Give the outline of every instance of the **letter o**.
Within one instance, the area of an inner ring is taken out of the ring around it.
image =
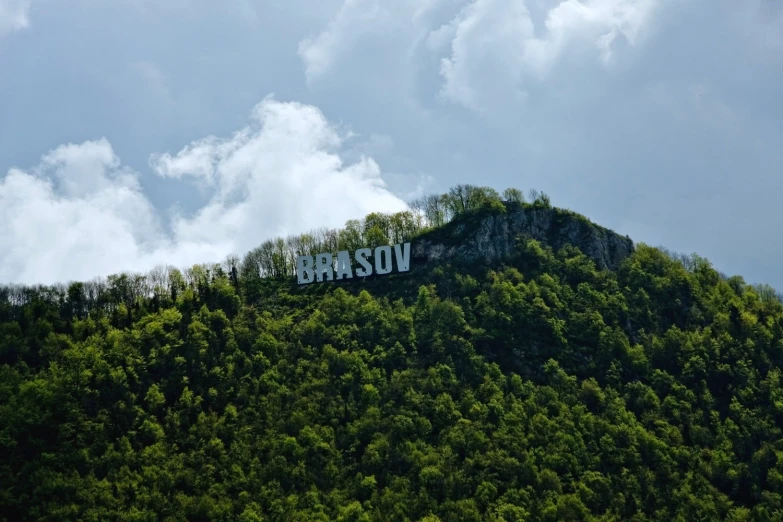
[[[375,273],[381,275],[390,273],[392,270],[392,251],[390,246],[386,245],[387,246],[380,246],[376,248],[374,253]]]

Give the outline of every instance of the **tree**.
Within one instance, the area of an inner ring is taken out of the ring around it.
[[[523,236],[503,264],[434,264],[397,276],[301,288],[287,276],[295,256],[374,241],[399,240],[420,232],[413,210],[352,221],[342,230],[270,239],[243,257],[181,270],[159,267],[145,275],[128,273],[70,285],[0,286],[0,522],[35,520],[621,520],[773,520],[783,509],[783,307],[772,288],[722,276],[698,255],[680,257],[639,243],[616,271],[601,268],[576,245],[557,247]],[[496,194],[476,187],[465,212],[492,212]],[[555,209],[552,216],[593,227],[580,217]],[[468,215],[463,229],[481,221]],[[539,192],[533,205],[547,204]]]
[[[506,188],[503,193],[503,199],[506,201],[520,204],[525,202],[525,198],[523,193],[521,190],[514,188]]]

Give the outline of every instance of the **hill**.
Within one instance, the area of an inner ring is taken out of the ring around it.
[[[534,194],[527,203],[520,192],[458,186],[445,195],[431,195],[411,204],[414,211],[390,216],[372,214],[341,229],[270,240],[245,256],[182,271],[171,268],[51,287],[0,287],[0,520],[172,521],[349,520],[439,521],[781,520],[783,516],[783,389],[783,304],[772,289],[722,275],[699,256],[676,256],[617,235],[572,212],[553,208],[545,194]],[[292,275],[295,255],[411,240],[413,268],[408,273],[299,286]]]

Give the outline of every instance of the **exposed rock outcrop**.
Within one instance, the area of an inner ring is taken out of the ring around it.
[[[461,261],[468,262],[485,261],[490,263],[499,261],[513,253],[518,237],[528,237],[549,245],[556,250],[567,244],[575,246],[595,261],[599,268],[616,270],[622,261],[634,251],[634,245],[631,239],[592,223],[582,216],[568,211],[552,208],[535,208],[528,206],[508,206],[507,212],[458,219],[441,228],[414,240],[412,244],[412,255],[414,262]]]

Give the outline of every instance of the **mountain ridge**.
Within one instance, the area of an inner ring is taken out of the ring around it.
[[[110,277],[104,281],[36,288],[0,288],[0,522],[35,520],[201,521],[480,522],[569,522],[727,520],[780,521],[783,511],[783,307],[774,293],[744,283],[741,277],[724,278],[700,256],[679,257],[607,232],[577,214],[552,208],[545,196],[516,205],[490,192],[465,188],[424,201],[429,226],[417,224],[414,214],[372,215],[343,229],[269,241],[239,261]],[[296,252],[324,252],[396,242],[408,238],[429,261],[406,273],[299,286],[289,271]]]
[[[422,234],[412,244],[412,259],[422,262],[453,260],[467,262],[482,261],[486,263],[496,263],[513,254],[518,239],[534,239],[550,246],[556,250],[569,244],[580,249],[594,261],[599,269],[617,270],[623,260],[634,251],[634,243],[630,238],[622,236],[611,230],[591,222],[582,215],[566,210],[549,207],[526,206],[509,202],[503,202],[507,210],[500,212],[484,212],[451,222],[436,230]]]

